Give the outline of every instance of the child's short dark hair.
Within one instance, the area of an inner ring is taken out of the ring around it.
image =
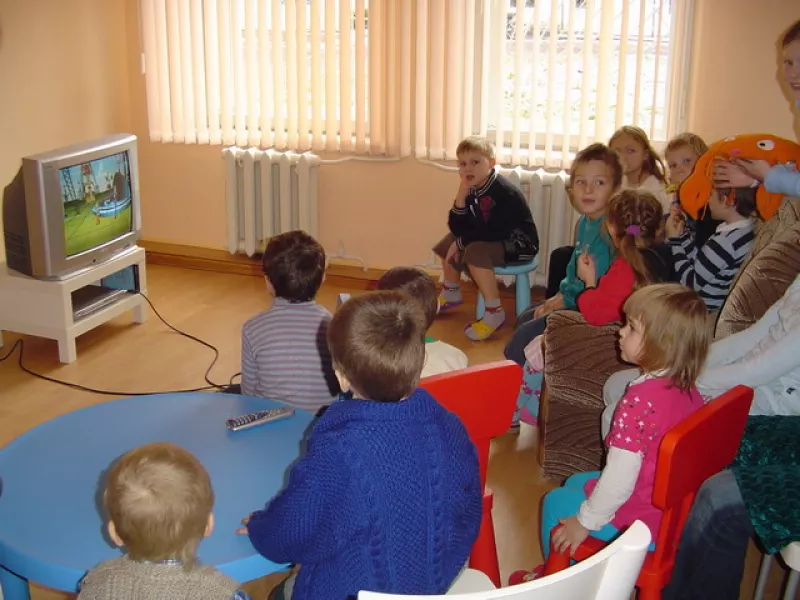
[[[406,293],[398,291],[376,291],[351,298],[340,307],[333,317],[328,330],[328,339],[334,368],[340,372],[365,399],[381,402],[396,402],[411,394],[418,384],[425,360],[425,316],[420,303],[414,300]]]
[[[438,299],[436,285],[431,277],[420,269],[412,267],[395,267],[385,272],[377,281],[377,290],[396,290],[404,292],[421,303],[426,319],[426,330],[430,328],[436,318],[438,306]]]
[[[313,300],[322,283],[326,260],[324,248],[309,234],[299,229],[274,236],[269,240],[263,255],[263,272],[273,287],[276,296],[294,303]]]
[[[617,153],[604,144],[600,143],[593,143],[578,152],[573,161],[570,170],[570,186],[574,183],[575,172],[577,167],[592,161],[599,161],[605,163],[611,171],[612,175],[612,185],[614,190],[618,189],[621,185],[623,176],[623,171],[620,159]]]
[[[722,199],[730,205],[733,205],[737,213],[744,217],[749,217],[757,214],[757,204],[756,202],[757,188],[718,188],[716,191]]]
[[[141,561],[180,560],[188,567],[196,561],[196,549],[205,534],[214,501],[214,496],[209,475],[203,466],[191,453],[176,445],[164,442],[147,444],[132,450],[121,457],[108,472],[103,498],[104,507],[131,559]]]
[[[800,19],[789,28],[783,36],[781,42],[781,47],[784,48],[793,42],[800,39]]]

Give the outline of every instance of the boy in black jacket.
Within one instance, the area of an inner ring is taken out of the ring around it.
[[[449,233],[432,250],[443,259],[444,287],[439,297],[440,312],[451,309],[463,303],[459,284],[461,272],[466,269],[485,299],[486,312],[483,318],[467,326],[464,331],[468,338],[475,341],[485,340],[505,322],[505,314],[501,306],[494,268],[532,260],[538,252],[538,235],[528,204],[521,191],[503,176],[495,172],[495,148],[484,138],[475,136],[464,139],[457,148],[459,167],[460,185],[448,218]]]

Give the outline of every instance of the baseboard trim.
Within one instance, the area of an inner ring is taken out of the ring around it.
[[[260,254],[250,258],[241,254],[231,254],[225,250],[170,243],[151,240],[141,240],[137,243],[145,249],[148,264],[247,276],[263,276]],[[386,269],[369,268],[365,271],[363,267],[332,260],[326,271],[326,281],[335,285],[357,289],[372,289]],[[478,292],[471,281],[463,284],[462,289],[466,298],[473,300]],[[514,289],[501,286],[500,291],[501,297],[505,299],[514,299]]]

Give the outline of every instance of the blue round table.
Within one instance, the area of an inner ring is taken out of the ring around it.
[[[293,417],[235,433],[227,431],[225,419],[279,404],[262,398],[210,393],[188,393],[134,397],[104,403],[69,413],[32,429],[0,450],[0,477],[4,485],[0,501],[0,578],[5,600],[29,600],[28,580],[59,590],[74,593],[86,570],[121,553],[105,537],[105,522],[99,502],[103,473],[116,458],[137,446],[154,441],[170,441],[194,453],[210,473],[215,494],[215,531],[200,544],[199,557],[204,564],[212,565],[242,583],[287,567],[267,560],[254,551],[247,537],[234,534],[242,517],[261,507],[283,487],[288,467],[300,456],[301,446],[314,416],[299,410]]]

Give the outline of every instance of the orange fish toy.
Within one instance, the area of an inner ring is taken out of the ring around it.
[[[746,134],[726,138],[715,143],[699,158],[692,173],[681,185],[678,192],[681,207],[692,218],[697,219],[703,211],[712,192],[714,180],[713,175],[714,164],[717,159],[727,160],[734,159],[765,160],[772,166],[783,164],[800,166],[800,145],[792,141],[769,134]],[[762,219],[769,220],[777,211],[783,200],[783,195],[769,193],[762,183],[757,190],[756,203],[758,211]]]

